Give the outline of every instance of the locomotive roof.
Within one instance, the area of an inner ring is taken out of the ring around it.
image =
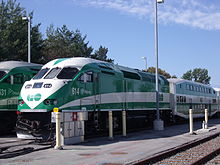
[[[106,63],[106,62],[93,59],[89,58],[79,57],[75,57],[71,58],[62,58],[53,60],[44,65],[43,68],[47,68],[60,67],[77,67],[81,69],[84,65],[91,63]]]
[[[2,61],[4,62],[0,62],[0,70],[9,70],[13,69],[17,67],[23,67],[38,66],[43,66],[40,64],[31,63],[20,61]]]
[[[49,62],[42,67],[43,68],[51,68],[62,67],[60,68],[67,67],[77,67],[79,69],[83,68],[86,64],[95,63],[97,63],[99,66],[104,63],[105,67],[109,67],[113,69],[115,70],[113,71],[120,72],[125,71],[135,73],[139,75],[140,77],[147,76],[154,76],[154,74],[147,72],[143,72],[139,70],[127,67],[121,66],[116,64],[112,64],[107,62],[94,59],[82,57],[74,57],[70,58],[65,58],[55,59]],[[160,74],[159,78],[163,77]],[[164,77],[164,81],[166,80]]]
[[[210,85],[204,84],[198,82],[194,82],[189,80],[174,78],[168,79],[169,82],[174,83],[178,83],[187,82],[193,84],[191,83],[198,85],[208,86],[211,87]]]

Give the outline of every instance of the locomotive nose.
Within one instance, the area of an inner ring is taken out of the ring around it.
[[[46,109],[51,109],[52,106],[56,106],[58,104],[58,100],[56,92],[66,84],[61,80],[56,80],[51,82],[51,80],[31,80],[33,81],[26,82],[21,91],[19,105],[23,107],[24,107],[23,102],[31,109],[41,108]]]

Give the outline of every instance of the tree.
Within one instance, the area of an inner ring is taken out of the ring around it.
[[[177,76],[176,75],[172,75],[171,78],[177,78]]]
[[[89,56],[93,50],[93,48],[89,47],[87,47],[88,43],[85,43],[85,40],[86,36],[82,37],[81,33],[78,30],[74,32],[69,30],[66,25],[64,25],[60,28],[56,28],[56,30],[53,25],[49,25],[51,26],[47,28],[46,33],[47,38],[45,39],[44,44],[44,60],[45,58],[46,62],[52,60],[56,58],[78,57],[82,56],[84,54],[85,56]]]
[[[163,70],[159,68],[158,69],[158,74],[162,75],[166,78],[168,79],[171,78],[171,75],[164,70]],[[147,72],[153,73],[157,72],[155,70],[155,67],[149,67],[147,70]]]
[[[27,34],[27,22],[23,20],[22,21],[22,17],[27,15],[25,9],[21,7],[20,8],[20,3],[16,3],[16,0],[7,0],[9,1],[5,2],[2,0],[0,3],[0,55],[0,59],[1,61],[6,60],[20,60],[27,61],[27,52],[28,44],[27,39],[28,41]],[[32,62],[37,62],[36,59],[40,59],[41,57],[41,51],[40,53],[41,47],[43,42],[41,33],[39,31],[39,26],[41,25],[35,25],[37,26],[32,26],[31,30],[32,50],[32,58],[35,60]],[[32,13],[28,16],[33,17],[33,13]]]
[[[100,46],[98,50],[96,50],[94,54],[91,55],[91,59],[92,58],[99,60],[113,63],[114,60],[113,60],[109,58],[107,58],[107,56],[108,48],[107,48]]]
[[[66,25],[64,25],[60,28],[55,29],[53,25],[51,25],[47,28],[46,35],[47,37],[44,42],[44,58],[45,62],[58,58],[79,57],[88,57],[104,61],[108,61],[110,62],[114,61],[112,59],[108,59],[107,56],[108,49],[104,47],[100,46],[98,50],[95,50],[94,54],[92,53],[94,49],[90,46],[88,41],[86,41],[86,35],[84,36],[81,34],[79,30],[73,31],[69,30]]]
[[[193,81],[205,84],[210,84],[211,77],[208,75],[208,71],[207,69],[195,68],[194,70],[190,70],[188,71],[184,74],[183,74],[182,78],[184,79]]]
[[[107,56],[108,49],[104,47],[100,46],[100,48],[93,53],[93,49],[86,40],[86,34],[84,37],[79,30],[73,31],[69,30],[65,24],[60,28],[55,29],[53,25],[47,28],[46,35],[47,36],[45,40],[42,39],[42,35],[39,31],[40,24],[36,25],[31,27],[31,62],[41,63],[45,63],[56,58],[75,57],[89,57],[105,61],[113,61],[112,59],[108,59]],[[27,13],[24,8],[20,6],[20,3],[17,3],[16,0],[7,0],[6,2],[3,0],[0,3],[0,61],[11,60],[18,60],[27,61],[28,39],[27,35],[28,33],[27,21],[22,20],[22,16],[27,16]],[[29,17],[33,18],[33,12],[29,14]]]

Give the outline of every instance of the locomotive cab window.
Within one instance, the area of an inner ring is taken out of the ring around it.
[[[4,83],[13,84],[13,76],[12,75],[7,77],[3,80]]]
[[[6,74],[6,72],[4,71],[0,71],[0,79],[2,79]]]
[[[46,68],[41,70],[33,77],[34,81],[36,79],[40,79],[48,72],[49,68]]]
[[[5,78],[3,82],[5,83],[12,84],[23,84],[25,82],[25,78],[23,74],[22,73],[18,73],[16,74],[8,76],[6,79]]]
[[[67,68],[63,68],[57,76],[58,79],[73,79],[77,73],[78,71],[78,69],[77,68],[65,67]]]
[[[45,79],[51,79],[55,78],[58,73],[60,72],[61,68],[57,68],[59,67],[55,68],[54,68],[50,70],[48,74],[43,78]]]

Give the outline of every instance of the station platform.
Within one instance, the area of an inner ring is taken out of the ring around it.
[[[134,164],[141,160],[151,156],[155,154],[189,142],[215,133],[220,132],[220,119],[210,119],[209,122],[209,130],[201,130],[202,126],[202,122],[195,122],[194,125],[195,135],[189,135],[189,125],[187,124],[170,126],[161,131],[148,130],[135,133],[130,133],[127,137],[123,137],[119,135],[115,136],[114,139],[110,141],[107,137],[102,138],[90,139],[83,143],[72,145],[64,146],[62,150],[56,150],[52,148],[31,153],[24,155],[6,159],[0,159],[0,165],[109,165]]]

